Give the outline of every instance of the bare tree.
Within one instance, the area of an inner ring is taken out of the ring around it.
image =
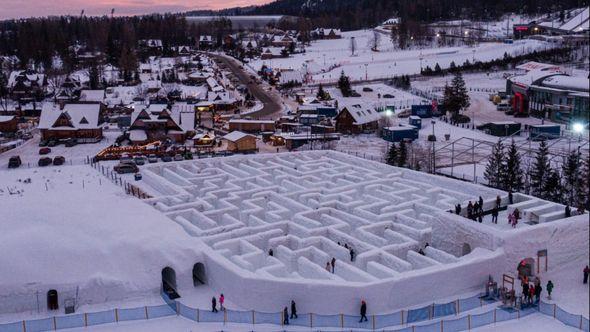
[[[351,56],[355,56],[356,46],[357,48],[356,43],[355,37],[351,37],[350,42],[349,48],[351,52]]]
[[[372,51],[377,52],[378,52],[381,41],[381,35],[378,31],[374,30],[372,36],[369,38],[368,45],[371,49]]]

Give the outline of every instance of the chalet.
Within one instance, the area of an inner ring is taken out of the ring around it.
[[[269,120],[262,120],[240,119],[231,119],[228,121],[229,127],[229,131],[241,131],[251,133],[267,132],[276,130],[275,125],[275,121]]]
[[[134,111],[131,116],[131,120],[128,133],[130,141],[134,144],[143,144],[156,141],[169,140],[176,143],[184,143],[187,138],[194,132],[195,118],[193,106],[184,104],[176,105],[170,110],[166,104],[151,104],[146,108]]]
[[[42,109],[38,127],[41,133],[41,140],[58,139],[68,139],[72,138],[77,139],[82,142],[86,141],[95,142],[102,139],[103,135],[101,123],[102,123],[102,118],[99,104],[67,104],[62,107],[57,105],[48,103],[44,105]]]
[[[46,75],[38,73],[32,70],[26,70],[22,71],[13,71],[10,75],[7,86],[10,92],[11,99],[22,101],[37,100],[39,101],[43,98],[47,84]]]
[[[288,56],[288,53],[284,51],[284,48],[278,47],[268,47],[262,52],[261,57],[261,59],[264,60],[276,58],[283,58]]]
[[[243,132],[237,131],[233,131],[223,137],[223,140],[227,141],[227,150],[233,152],[252,152],[257,150],[256,145],[256,137],[252,135]]]
[[[0,133],[6,134],[7,133],[16,133],[18,130],[18,121],[16,116],[14,115],[0,115]]]
[[[340,29],[321,28],[317,28],[311,32],[311,35],[313,39],[338,39],[342,38]]]
[[[213,147],[215,144],[215,135],[211,133],[200,133],[195,135],[192,139],[194,143],[194,146],[198,148],[204,148]]]
[[[198,42],[199,49],[205,49],[213,47],[215,43],[213,37],[209,35],[203,35],[199,37],[199,44]]]
[[[188,46],[184,45],[184,46],[173,47],[172,49],[175,53],[176,55],[181,56],[187,56],[191,54],[192,53],[191,50],[190,46]]]
[[[234,111],[240,106],[240,102],[235,98],[231,96],[229,92],[223,91],[224,92],[212,93],[207,93],[207,102],[211,107],[210,109],[217,111]]]
[[[373,132],[378,129],[378,122],[381,116],[377,111],[357,104],[344,106],[335,119],[336,124],[335,127],[336,131],[343,134],[358,134],[366,132]]]
[[[158,39],[148,39],[144,40],[140,40],[139,43],[140,49],[142,53],[153,56],[159,56],[162,54],[163,50],[163,45],[162,40]]]
[[[290,36],[286,34],[282,36],[277,35],[273,36],[271,43],[272,46],[279,47],[287,48],[291,46],[291,45],[295,43],[295,40]]]

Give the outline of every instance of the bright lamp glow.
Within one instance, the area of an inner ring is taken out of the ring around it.
[[[392,111],[388,109],[388,110],[385,111],[385,115],[389,117],[390,116],[394,113]]]
[[[584,125],[580,123],[574,123],[573,126],[573,130],[578,133],[579,133],[583,132],[584,128]]]

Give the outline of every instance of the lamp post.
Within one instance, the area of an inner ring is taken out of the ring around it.
[[[368,64],[366,63],[364,64],[365,68],[365,79],[367,82],[368,78]]]
[[[435,120],[431,120],[432,128],[432,173],[434,174],[436,171],[436,167],[435,148],[435,143],[436,139],[435,132]]]

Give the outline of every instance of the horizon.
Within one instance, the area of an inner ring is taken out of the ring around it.
[[[225,0],[221,1],[199,0],[96,0],[92,1],[84,0],[0,0],[3,9],[0,13],[0,20],[67,15],[80,15],[84,9],[84,15],[95,16],[110,15],[113,7],[115,11],[115,16],[128,16],[143,15],[157,13],[177,13],[195,10],[217,10],[221,9],[266,4],[273,0]]]

